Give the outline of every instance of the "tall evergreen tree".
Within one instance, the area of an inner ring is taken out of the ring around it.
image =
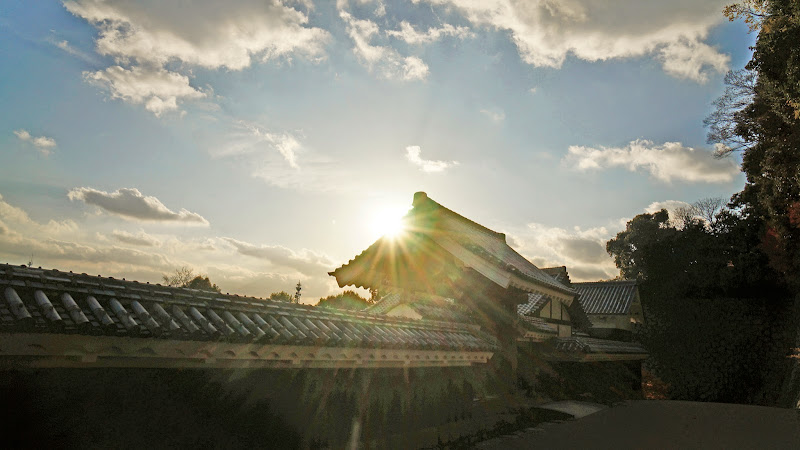
[[[730,140],[742,143],[743,153],[742,168],[747,177],[747,184],[738,199],[746,203],[751,212],[762,216],[766,221],[767,229],[763,239],[763,247],[769,256],[772,266],[783,273],[787,280],[800,290],[800,207],[800,44],[800,3],[796,0],[748,0],[726,7],[725,13],[730,19],[743,18],[758,35],[751,60],[745,68],[755,74],[752,101],[730,117],[729,127],[736,136]]]

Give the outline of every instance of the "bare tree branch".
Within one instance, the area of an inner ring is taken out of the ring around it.
[[[179,287],[183,287],[188,285],[195,277],[193,270],[187,266],[183,266],[175,270],[175,273],[172,275],[164,274],[162,277],[163,282],[168,286]]]
[[[703,219],[709,226],[713,226],[715,224],[717,216],[723,209],[726,203],[723,198],[716,197],[714,198],[706,198],[696,201],[692,206],[695,211],[697,216]]]
[[[703,120],[703,124],[709,128],[707,139],[708,143],[720,143],[725,146],[717,151],[715,156],[722,157],[734,151],[744,150],[755,143],[737,133],[737,115],[747,106],[752,103],[757,79],[755,71],[742,69],[737,71],[729,71],[726,75],[724,81],[726,85],[724,94],[713,102],[714,111]]]

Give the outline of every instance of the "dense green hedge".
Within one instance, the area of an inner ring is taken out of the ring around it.
[[[777,404],[781,391],[781,384],[790,361],[787,355],[794,328],[791,307],[773,300],[728,298],[695,299],[687,298],[665,299],[650,298],[645,306],[647,322],[639,337],[651,354],[649,363],[654,371],[669,387],[670,398],[677,399],[744,403]]]

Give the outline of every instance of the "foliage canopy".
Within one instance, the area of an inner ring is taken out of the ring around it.
[[[211,282],[208,276],[199,275],[195,275],[193,269],[184,266],[175,270],[175,273],[171,275],[166,274],[162,275],[162,279],[167,286],[180,287],[195,289],[212,292],[221,292],[219,287]]]
[[[355,311],[362,310],[369,306],[372,302],[367,299],[362,297],[356,292],[352,290],[347,290],[339,294],[326,297],[320,299],[316,306],[323,308],[330,308]]]

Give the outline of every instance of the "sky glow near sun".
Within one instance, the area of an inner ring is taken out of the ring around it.
[[[539,267],[567,265],[575,282],[613,277],[618,272],[604,250],[606,241],[625,227],[625,222],[653,205],[673,205],[708,197],[729,197],[743,187],[738,158],[715,160],[702,123],[722,91],[725,71],[745,66],[755,37],[743,24],[726,22],[720,10],[732,0],[641,0],[636,2],[468,0],[360,1],[198,0],[183,2],[80,0],[56,2],[0,1],[0,262],[38,266],[154,282],[184,265],[206,275],[224,291],[261,297],[302,284],[305,302],[340,291],[328,273],[396,229],[417,191],[476,222],[506,234],[512,246]]]
[[[376,235],[376,239],[382,236],[388,238],[392,239],[396,238],[405,230],[404,225],[403,218],[408,211],[409,207],[376,207],[371,222],[372,233]]]

